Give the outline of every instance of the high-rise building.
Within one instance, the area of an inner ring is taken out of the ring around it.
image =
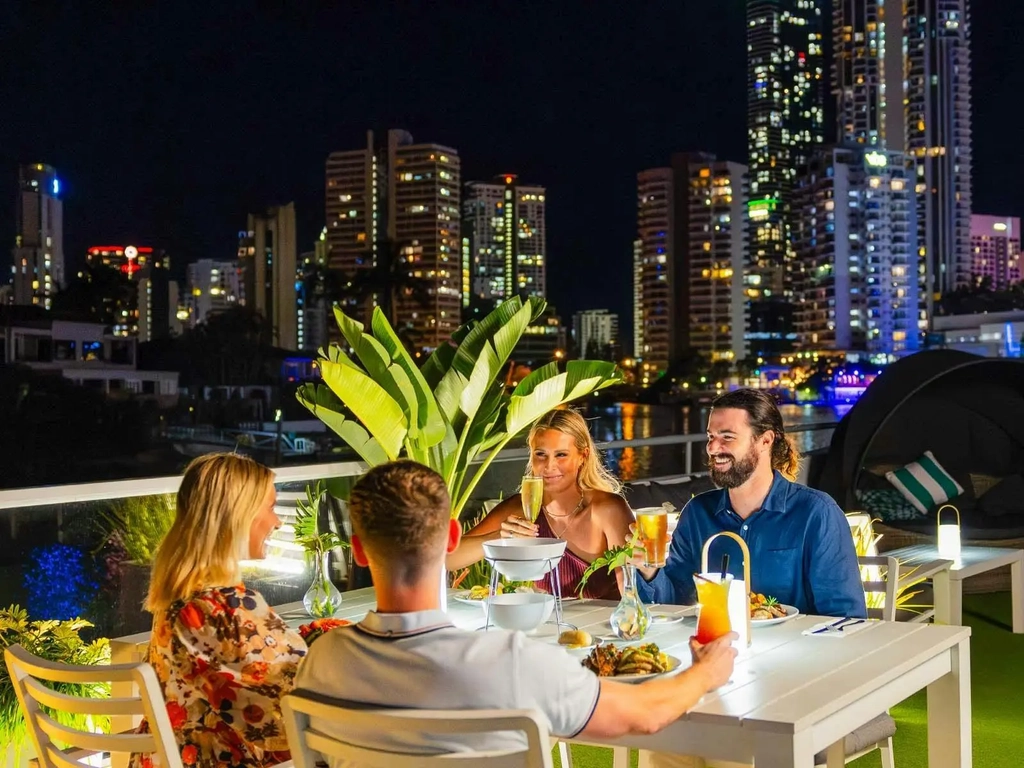
[[[833,0],[832,29],[833,39],[832,92],[836,100],[837,138],[840,143],[855,143],[882,147],[896,151],[904,151],[904,133],[902,21],[903,0]]]
[[[161,268],[150,268],[138,281],[137,289],[138,311],[138,328],[137,337],[140,342],[148,342],[160,339],[165,339],[180,333],[181,327],[177,317],[179,298],[179,286],[177,281],[172,279],[168,270]]]
[[[688,200],[687,233],[687,286],[689,294],[689,346],[713,361],[737,361],[748,357],[749,291],[753,292],[745,282],[748,261],[747,232],[746,166],[735,162],[719,161],[712,156],[687,156]]]
[[[970,33],[969,0],[904,0],[904,43],[906,58],[903,78],[906,84],[906,153],[914,168],[919,252],[923,262],[924,307],[930,319],[937,295],[970,283],[971,255],[971,109],[969,37]]]
[[[219,261],[208,259],[201,259],[187,266],[186,280],[187,286],[186,304],[188,311],[190,327],[206,322],[210,315],[240,306],[244,294],[243,277],[239,261]]]
[[[303,252],[300,256],[301,270],[304,278],[297,286],[297,308],[298,346],[299,350],[316,350],[328,344],[328,321],[333,322],[333,317],[328,317],[330,313],[330,301],[326,284],[328,279],[327,270],[328,255],[326,237],[327,228],[323,229],[312,251]]]
[[[971,215],[971,245],[972,259],[971,274],[974,281],[988,277],[993,290],[1005,290],[1012,284],[1020,282],[1022,278],[1021,265],[1021,244],[1020,221],[1019,217],[1008,217],[975,214]]]
[[[479,298],[500,301],[513,295],[546,296],[546,191],[544,187],[521,184],[514,174],[503,174],[492,182],[467,182],[463,202],[462,236],[466,246],[463,252],[463,287],[468,283],[470,291]],[[468,306],[470,295],[463,295],[463,304]]]
[[[796,324],[801,346],[808,350],[833,349],[897,355],[918,349],[918,294],[915,215],[912,182],[901,154],[858,144],[819,151],[799,177],[793,198],[796,214],[795,240],[800,268],[796,282]]]
[[[971,123],[969,29],[969,0],[834,0],[833,36],[836,55],[832,89],[837,98],[840,138],[903,152],[912,172],[916,210],[919,292],[918,324],[920,332],[926,332],[938,295],[970,282]]]
[[[685,317],[677,317],[676,285],[678,273],[683,267],[681,254],[674,241],[676,214],[675,197],[677,193],[672,168],[654,168],[638,173],[637,223],[640,258],[642,264],[640,309],[643,347],[638,356],[643,359],[641,382],[646,384],[665,371],[671,361],[682,349],[681,337],[686,328]]]
[[[268,208],[265,213],[248,214],[246,229],[239,232],[238,257],[242,274],[243,303],[263,316],[272,329],[272,337],[274,345],[288,349],[298,349],[296,309],[296,284],[302,280],[297,268],[297,251],[296,224],[294,203]]]
[[[594,309],[575,313],[573,320],[573,337],[578,357],[588,359],[615,359],[619,344],[619,316],[606,309]]]
[[[60,181],[53,167],[43,164],[20,165],[18,195],[16,205],[16,223],[15,244],[12,250],[12,278],[14,303],[21,305],[38,305],[49,309],[54,294],[64,286],[63,213]]]
[[[819,0],[747,0],[748,109],[747,118],[750,216],[748,220],[751,268],[749,288],[756,304],[792,299],[791,271],[794,252],[792,246],[792,208],[789,195],[798,169],[809,162],[812,153],[824,143],[824,82],[823,25]],[[787,340],[791,328],[768,328],[769,339]],[[752,308],[762,319],[786,317],[786,314]],[[756,352],[775,352],[762,343]]]
[[[633,243],[633,311],[632,315],[633,323],[633,356],[639,358],[643,356],[644,333],[643,328],[643,299],[644,295],[643,288],[643,278],[644,274],[643,263],[643,239],[636,239]]]
[[[461,286],[460,196],[461,186],[459,155],[454,149],[436,144],[415,144],[410,134],[400,130],[390,130],[384,146],[375,145],[373,132],[368,132],[366,148],[333,153],[327,158],[326,187],[328,266],[351,283],[358,280],[360,274],[375,268],[386,273],[393,297],[393,322],[419,350],[430,351],[449,337],[460,324]],[[342,301],[345,311],[365,321],[368,308],[349,298]]]
[[[121,275],[121,288],[114,290],[119,281],[107,282],[102,300],[107,307],[106,314],[111,320],[111,333],[116,336],[130,336],[145,341],[169,337],[177,312],[177,285],[170,278],[170,259],[165,251],[146,246],[124,245],[104,245],[87,248],[86,264],[95,270],[110,270]],[[91,281],[93,275],[82,275]]]
[[[718,160],[706,152],[673,154],[671,167],[646,170],[638,174],[638,236],[634,260],[640,297],[634,299],[636,315],[634,323],[642,331],[641,372],[648,380],[667,369],[669,364],[689,350],[699,351],[716,360],[737,360],[747,356],[747,310],[750,288],[745,282],[748,254],[746,240],[746,168],[740,164]]]

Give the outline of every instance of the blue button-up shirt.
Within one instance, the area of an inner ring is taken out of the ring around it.
[[[672,604],[691,604],[696,601],[693,575],[700,571],[702,547],[708,538],[723,531],[732,531],[744,540],[750,550],[752,590],[797,608],[804,613],[832,616],[866,617],[865,597],[850,526],[835,501],[825,493],[789,481],[776,471],[773,483],[760,509],[744,520],[730,508],[728,491],[724,489],[706,492],[691,499],[684,508],[672,539],[667,565],[649,582],[638,578],[638,590],[645,601]],[[738,543],[722,536],[711,545],[708,564],[710,572],[718,572],[725,553],[730,554],[729,571],[738,578],[743,579],[743,557]]]

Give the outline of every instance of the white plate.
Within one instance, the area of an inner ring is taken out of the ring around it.
[[[681,622],[686,616],[664,613],[651,613],[651,625],[652,627],[669,625]]]
[[[784,604],[779,605],[786,610],[786,616],[772,619],[751,619],[751,627],[763,627],[783,623],[801,614],[796,607]]]
[[[682,663],[680,659],[672,655],[667,655],[669,665],[667,670],[663,672],[644,674],[607,676],[599,679],[603,679],[629,683],[634,683],[643,681],[657,677],[675,673],[680,667]],[[589,654],[589,653],[581,657],[581,663]]]

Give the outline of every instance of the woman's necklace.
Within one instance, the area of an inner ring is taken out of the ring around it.
[[[556,538],[563,539],[565,534],[572,526],[577,518],[577,514],[584,507],[585,495],[581,493],[581,498],[574,510],[566,515],[552,515],[549,511],[548,514],[555,519],[569,518],[568,519],[561,531],[556,533],[554,530],[554,525],[551,526],[553,534],[555,533]]]

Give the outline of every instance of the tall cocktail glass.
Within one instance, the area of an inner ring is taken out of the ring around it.
[[[732,574],[726,574],[724,581],[719,575],[710,576],[695,574],[694,579],[696,587],[698,606],[698,618],[696,638],[699,643],[707,644],[729,633],[732,629],[728,607],[728,599],[730,587],[733,578]]]

